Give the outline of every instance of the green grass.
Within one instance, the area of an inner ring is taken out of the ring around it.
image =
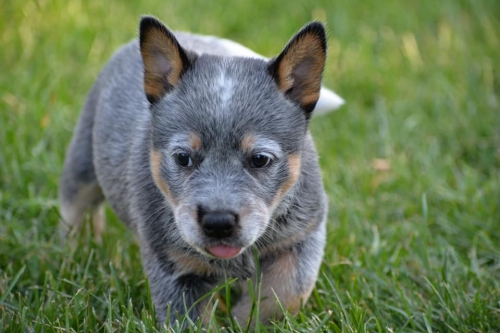
[[[313,296],[298,317],[289,317],[268,327],[257,327],[265,332],[500,332],[500,67],[500,2],[495,0],[391,1],[201,1],[140,1],[54,0],[0,2],[0,332],[66,332],[123,331],[148,332],[155,329],[154,315],[136,241],[108,210],[109,222],[102,245],[96,244],[87,231],[73,248],[60,246],[57,237],[57,186],[65,150],[88,89],[113,51],[136,35],[138,18],[144,12],[156,15],[174,29],[218,35],[234,39],[266,55],[275,55],[298,28],[311,19],[325,20],[329,28],[329,53],[324,82],[348,101],[340,111],[313,120],[312,124],[330,203],[327,252]],[[227,323],[214,321],[212,330],[221,331]]]

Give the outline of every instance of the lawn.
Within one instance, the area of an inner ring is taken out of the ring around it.
[[[330,204],[326,255],[314,293],[299,315],[256,330],[274,332],[500,332],[500,15],[499,0],[345,1],[285,1],[126,0],[122,1],[72,0],[6,1],[0,2],[0,332],[149,332],[155,330],[154,314],[134,237],[108,209],[108,225],[101,244],[96,243],[87,229],[74,246],[64,246],[57,240],[58,215],[57,188],[65,151],[87,92],[109,56],[122,44],[135,37],[140,14],[155,14],[173,29],[218,35],[233,39],[267,56],[276,55],[295,31],[313,18],[326,22],[329,29],[329,52],[323,81],[348,101],[336,112],[314,118],[310,127],[317,144]],[[236,331],[222,315],[212,322],[212,331]],[[191,329],[202,330],[195,322]]]

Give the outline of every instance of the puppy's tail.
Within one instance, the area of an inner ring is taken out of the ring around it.
[[[332,91],[324,87],[322,87],[320,92],[320,96],[314,110],[313,115],[319,115],[323,114],[328,113],[337,109],[342,106],[346,102],[342,98]]]

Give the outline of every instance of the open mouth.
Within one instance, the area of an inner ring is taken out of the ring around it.
[[[216,257],[226,259],[232,258],[236,256],[241,252],[242,248],[240,247],[235,247],[222,244],[218,244],[218,245],[211,246],[206,248],[206,251]]]

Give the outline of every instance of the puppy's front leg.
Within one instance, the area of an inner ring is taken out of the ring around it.
[[[275,299],[277,297],[283,309],[295,315],[299,311],[301,304],[305,303],[314,287],[317,277],[323,254],[324,235],[318,234],[317,236],[296,245],[290,249],[277,255],[263,260],[261,264],[261,269],[262,273],[259,318],[262,323],[268,323],[270,319],[279,319],[283,317],[283,314]],[[248,321],[252,305],[252,300],[247,290],[244,290],[243,296],[233,309],[232,313],[241,325],[246,325]],[[242,288],[246,289],[246,282]],[[255,324],[255,317],[251,321]],[[257,287],[254,282],[254,287],[259,288]]]
[[[195,307],[192,305],[216,286],[216,279],[192,273],[180,272],[174,268],[174,263],[171,263],[167,260],[158,261],[156,257],[148,256],[147,260],[145,263],[145,269],[148,276],[150,285],[152,298],[155,306],[157,322],[162,325],[169,319],[171,325],[188,311],[188,316],[194,321],[200,317],[205,321],[207,300],[202,301]],[[167,311],[169,305],[170,307],[170,318],[167,317]]]

